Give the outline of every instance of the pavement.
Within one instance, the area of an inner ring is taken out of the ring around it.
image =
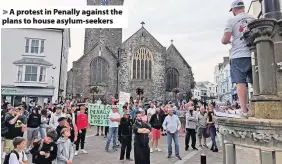
[[[217,153],[212,152],[208,149],[200,149],[196,151],[191,150],[187,151],[184,150],[184,141],[185,137],[179,137],[180,155],[182,157],[182,161],[177,159],[173,155],[169,160],[167,157],[168,152],[167,151],[166,137],[162,136],[160,141],[159,146],[162,152],[155,152],[150,154],[151,164],[200,164],[201,154],[205,154],[207,158],[207,164],[222,164],[222,152],[219,146],[219,152]],[[119,164],[122,162],[119,162],[120,149],[116,152],[108,152],[110,153],[105,152],[105,145],[106,139],[102,136],[95,136],[96,132],[96,128],[92,128],[87,130],[87,136],[86,141],[85,148],[88,152],[88,154],[80,154],[74,157],[73,164],[94,164],[92,163],[99,164]],[[134,164],[134,161],[125,161],[124,164]],[[134,156],[134,152],[132,149],[131,154],[131,158],[135,157]],[[208,141],[208,146],[210,146],[212,142]],[[28,155],[30,162],[31,160],[30,154]],[[174,144],[173,146],[173,154],[174,155]]]

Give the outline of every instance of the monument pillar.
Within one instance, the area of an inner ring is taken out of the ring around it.
[[[253,83],[254,95],[251,101],[254,106],[255,117],[251,117],[248,119],[242,119],[222,117],[217,117],[217,122],[219,126],[219,132],[222,136],[224,145],[223,152],[224,159],[223,164],[282,164],[282,82],[282,15],[279,0],[262,0],[263,12],[263,18],[252,21],[248,24],[249,31],[245,34],[245,38],[249,46],[252,53],[252,61]]]

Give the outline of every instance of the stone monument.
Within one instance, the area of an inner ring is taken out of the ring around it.
[[[282,164],[282,15],[280,5],[281,1],[277,0],[261,0],[263,18],[252,21],[248,26],[249,30],[245,35],[252,52],[253,86],[253,96],[251,100],[251,113],[253,117],[246,119],[240,119],[219,117],[217,120],[222,138],[223,152],[223,164]]]

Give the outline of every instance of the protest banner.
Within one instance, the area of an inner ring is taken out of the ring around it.
[[[101,126],[108,126],[109,115],[112,111],[112,105],[94,104],[88,104],[88,117],[89,123],[90,125]],[[122,118],[123,115],[122,106],[123,105],[119,104],[117,106],[119,112]]]
[[[120,92],[119,95],[119,103],[121,104],[125,104],[126,102],[129,103],[130,101],[130,93],[124,92]]]

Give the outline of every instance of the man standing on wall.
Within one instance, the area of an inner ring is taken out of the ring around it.
[[[237,91],[241,108],[239,115],[243,117],[247,117],[247,84],[248,82],[252,84],[252,70],[251,57],[251,53],[243,36],[244,32],[247,30],[247,26],[249,22],[253,19],[245,11],[245,6],[243,0],[235,0],[231,6],[230,12],[232,11],[234,17],[228,20],[224,31],[224,35],[222,39],[222,43],[226,45],[230,43],[232,44],[231,56],[230,67],[230,71],[232,83],[236,83]],[[232,36],[232,42],[230,41]]]

